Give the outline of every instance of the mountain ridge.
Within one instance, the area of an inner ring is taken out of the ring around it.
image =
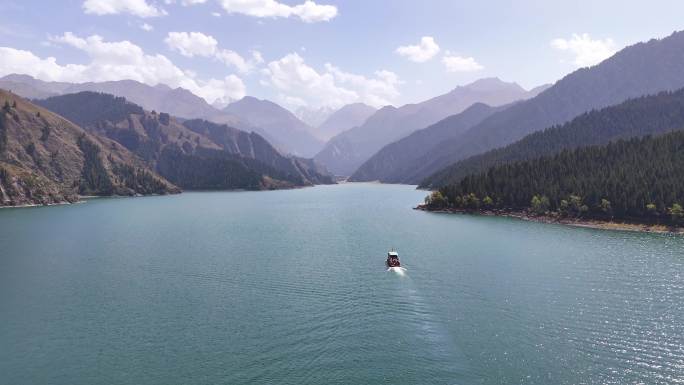
[[[497,78],[485,78],[466,85],[457,87],[446,94],[436,96],[420,103],[408,104],[400,107],[386,106],[378,110],[365,121],[363,125],[348,130],[332,138],[321,151],[314,158],[323,164],[332,172],[338,175],[350,175],[368,159],[385,145],[397,140],[411,133],[416,130],[424,128],[444,118],[461,112],[473,104],[479,102],[491,105],[502,105],[527,97],[529,93],[517,84],[512,82],[504,82]]]
[[[40,101],[42,105],[78,123],[91,132],[117,141],[141,158],[153,169],[180,186],[189,189],[233,189],[237,188],[264,189],[310,185],[317,183],[332,183],[330,179],[311,170],[307,173],[302,172],[300,162],[283,156],[256,132],[248,133],[229,126],[198,119],[181,121],[165,113],[148,112],[121,97],[85,91],[81,93],[56,96]]]
[[[579,69],[559,80],[552,86],[533,98],[516,104],[507,109],[492,115],[473,127],[451,144],[449,164],[514,142],[529,134],[557,124],[562,124],[587,111],[620,103],[630,98],[676,89],[684,87],[684,32],[676,32],[667,37],[634,44],[621,50],[611,57],[594,66]],[[438,175],[445,166],[439,165],[426,165],[422,178],[411,181],[428,187],[434,175]]]

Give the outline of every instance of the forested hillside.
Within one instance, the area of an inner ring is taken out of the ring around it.
[[[77,201],[80,195],[122,195],[174,193],[180,190],[152,171],[141,161],[123,146],[109,139],[90,134],[63,118],[8,92],[0,90],[0,191],[0,205],[52,204]]]
[[[443,187],[427,199],[426,203],[432,208],[447,207],[476,210],[481,208],[511,210],[529,210],[540,215],[551,212],[564,216],[627,220],[681,224],[683,214],[681,206],[684,202],[684,132],[678,131],[655,137],[650,136],[619,141],[603,146],[593,146],[564,151],[552,157],[546,157],[491,168],[484,173],[468,176],[458,183]]]
[[[283,156],[258,134],[245,132],[231,127],[202,120],[180,121],[166,113],[148,112],[122,98],[100,93],[82,92],[52,97],[37,102],[81,125],[92,133],[106,137],[116,141],[134,153],[160,174],[183,188],[196,189],[264,189],[310,185],[314,183],[331,183],[330,178],[313,172],[309,174],[302,172],[297,166],[297,160]]]
[[[465,176],[483,171],[491,167],[511,162],[532,159],[542,156],[555,154],[563,150],[592,145],[600,145],[619,139],[663,133],[684,128],[684,89],[673,92],[663,92],[656,95],[639,97],[614,106],[586,113],[565,124],[534,133],[513,144],[462,160],[436,174],[422,182],[421,187],[438,187],[459,182]]]

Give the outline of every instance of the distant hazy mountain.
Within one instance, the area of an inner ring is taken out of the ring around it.
[[[69,87],[73,86],[73,83],[59,82],[48,82],[33,78],[32,76],[20,74],[11,74],[0,78],[0,84],[2,89],[10,89],[5,86],[5,82],[10,82],[14,84],[21,84],[30,87],[30,89],[34,90],[43,94],[56,95],[64,93]],[[12,92],[20,96],[27,98],[31,96],[24,95],[20,93],[21,89],[11,89]]]
[[[530,94],[517,84],[504,82],[496,78],[486,78],[464,86],[460,86],[448,93],[417,104],[405,105],[399,108],[388,106],[379,110],[371,116],[360,126],[344,132],[334,137],[326,144],[325,148],[316,155],[315,159],[324,164],[329,170],[338,175],[350,175],[364,162],[385,145],[401,138],[418,129],[424,128],[441,120],[448,116],[460,113],[472,104],[480,102],[493,106],[503,105],[518,100],[528,98]]]
[[[14,94],[0,90],[0,120],[0,205],[50,204],[77,201],[79,195],[112,195],[163,194],[181,191],[152,171],[137,157],[124,147],[111,140],[91,134],[65,119]]]
[[[55,82],[47,82],[25,75],[11,74],[0,79],[0,88],[10,89],[15,93],[27,98],[38,99],[59,95],[89,91],[100,92],[122,97],[150,111],[166,112],[176,116],[188,119],[199,118],[208,119],[242,128],[249,127],[237,118],[219,110],[211,106],[204,100],[186,89],[180,88],[173,89],[165,85],[150,86],[133,80],[127,80],[100,82],[77,83]]]
[[[272,139],[275,145],[298,156],[307,157],[313,156],[323,145],[322,141],[311,134],[312,128],[300,120],[291,112],[273,102],[247,96],[242,99],[228,105],[223,111],[229,114],[236,116],[243,121],[261,129],[265,132],[268,139]]]
[[[460,182],[467,175],[480,173],[491,167],[548,156],[556,155],[562,151],[582,147],[605,144],[621,139],[661,134],[676,130],[684,129],[684,89],[673,92],[664,92],[654,95],[631,99],[618,105],[585,113],[564,124],[533,133],[505,147],[495,149],[460,161],[442,171],[433,177],[433,185],[438,186]]]
[[[476,124],[480,123],[485,118],[506,107],[491,107],[481,103],[476,103],[462,112],[448,117],[426,128],[414,132],[408,136],[385,146],[368,160],[350,177],[350,181],[373,181],[377,180],[386,183],[406,183],[412,180],[426,162],[433,162],[437,155],[434,150],[439,144],[459,136]]]
[[[49,109],[64,116],[93,133],[115,140],[135,154],[161,175],[179,186],[189,189],[265,189],[308,185],[316,183],[331,183],[331,179],[300,160],[283,156],[258,134],[245,132],[228,126],[198,119],[181,122],[165,113],[148,112],[123,98],[101,93],[83,92],[48,98],[37,102]]]
[[[308,125],[314,128],[319,127],[331,114],[335,112],[335,109],[328,107],[313,108],[303,107],[299,107],[295,112],[296,117]]]
[[[684,32],[677,32],[666,38],[642,43],[625,48],[596,66],[580,69],[568,75],[532,99],[519,103],[484,120],[459,137],[450,149],[452,163],[497,147],[505,146],[533,132],[566,122],[584,112],[617,104],[628,99],[667,90],[674,90],[684,87]],[[439,181],[444,173],[440,173],[424,180],[423,185],[430,186]],[[427,169],[436,172],[440,168],[428,166]]]
[[[327,140],[347,130],[361,125],[372,115],[378,110],[375,108],[362,103],[355,103],[346,105],[331,114],[323,123],[318,126],[318,130],[321,136]]]

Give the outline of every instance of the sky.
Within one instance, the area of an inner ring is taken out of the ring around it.
[[[377,107],[418,102],[487,76],[516,82],[527,89],[556,81],[580,67],[594,65],[626,46],[653,38],[662,38],[684,27],[684,2],[679,0],[623,1],[605,0],[548,1],[534,0],[499,1],[317,0],[1,0],[0,5],[0,77],[12,73],[25,73],[43,80],[76,82],[133,79],[152,85],[160,83],[186,88],[214,105],[223,105],[247,95],[269,99],[294,110],[301,108],[339,107],[351,102],[363,102]]]

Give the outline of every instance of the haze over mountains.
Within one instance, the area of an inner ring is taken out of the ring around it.
[[[580,69],[568,75],[535,97],[509,106],[464,130],[456,119],[451,130],[447,121],[425,129],[423,133],[417,133],[385,148],[364,164],[351,179],[356,181],[377,180],[388,182],[417,184],[425,179],[421,186],[434,186],[432,180],[441,180],[443,174],[430,175],[464,158],[511,143],[533,132],[565,122],[584,112],[619,103],[627,99],[666,90],[673,90],[684,86],[684,34],[678,32],[666,38],[637,44],[626,48],[596,66]],[[396,172],[395,165],[386,167],[389,153],[398,148],[412,148],[414,153],[430,154],[424,157],[407,156],[412,160],[404,165],[401,172]],[[432,132],[439,137],[428,143],[420,142]],[[453,169],[447,173],[455,174]]]
[[[328,140],[337,135],[347,130],[361,125],[378,110],[375,108],[362,103],[353,103],[343,107],[329,115],[327,119],[318,126],[317,125],[317,130],[324,139]]]
[[[416,178],[416,174],[422,165],[433,163],[439,151],[434,150],[444,143],[459,136],[476,124],[498,111],[504,109],[509,106],[491,107],[482,103],[475,103],[464,111],[446,118],[426,128],[417,131],[397,141],[385,146],[362,165],[349,179],[356,182],[373,181],[377,180],[386,183],[402,183]]]
[[[332,172],[337,175],[350,175],[364,162],[385,145],[403,137],[418,129],[424,128],[448,116],[459,113],[473,104],[479,102],[496,106],[531,97],[535,95],[536,90],[528,92],[517,84],[504,82],[496,78],[488,78],[479,80],[467,85],[458,87],[448,93],[417,104],[410,104],[397,108],[390,106],[383,107],[370,117],[360,126],[341,133],[330,140],[322,151],[316,155],[315,159],[322,163]]]
[[[205,100],[182,88],[173,89],[163,84],[151,86],[132,80],[81,83],[47,82],[25,75],[11,74],[0,79],[0,87],[27,98],[38,99],[84,91],[100,92],[122,97],[150,111],[165,112],[184,119],[204,119],[219,123],[224,123],[245,131],[254,131],[265,137],[285,153],[310,157],[322,147],[322,141],[309,133],[313,129],[300,121],[290,112],[271,102],[256,103],[254,98],[237,101],[222,111],[208,104]],[[231,114],[231,110],[238,112],[242,117]],[[264,123],[265,127],[258,126],[254,121]],[[257,108],[256,104],[261,104],[261,109]]]
[[[267,138],[276,146],[289,149],[291,153],[300,156],[311,157],[317,153],[323,145],[323,141],[313,134],[314,129],[300,120],[291,112],[273,102],[266,100],[260,100],[254,97],[246,96],[240,100],[232,103],[223,109],[224,112],[235,116],[254,127],[258,127],[267,134]]]

